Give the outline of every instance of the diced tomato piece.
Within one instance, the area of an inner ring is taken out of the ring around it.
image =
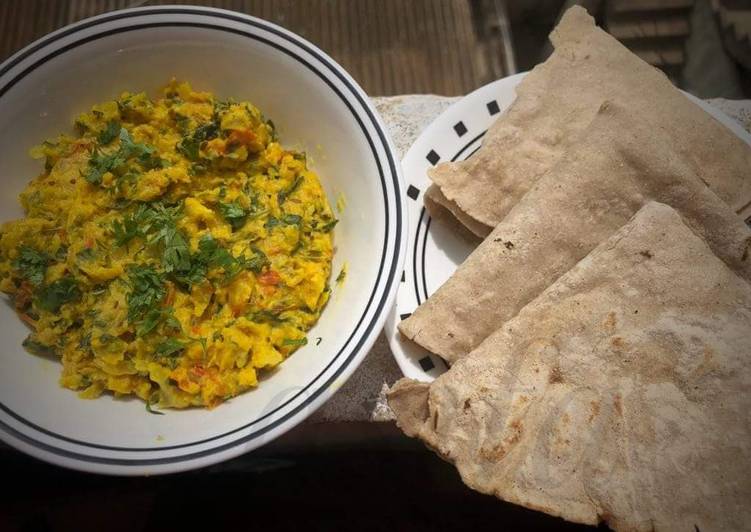
[[[241,130],[233,130],[227,139],[227,146],[240,145],[244,145],[248,146],[256,142],[257,137],[251,130],[247,129]]]
[[[280,283],[281,279],[279,273],[273,270],[268,270],[260,275],[258,278],[259,283],[264,285],[271,286],[276,286]]]

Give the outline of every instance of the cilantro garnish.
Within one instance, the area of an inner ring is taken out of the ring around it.
[[[286,189],[279,192],[277,196],[279,206],[282,205],[291,194],[298,189],[304,179],[302,175],[298,175],[295,179],[291,186]]]
[[[219,203],[219,209],[221,214],[231,225],[234,231],[236,231],[244,225],[248,214],[243,207],[235,202],[230,203]]]
[[[106,145],[110,143],[117,138],[120,131],[120,126],[118,122],[114,120],[107,122],[105,129],[101,130],[97,136],[97,142],[101,145]]]
[[[158,306],[164,297],[166,292],[163,277],[153,266],[132,266],[128,269],[129,277],[128,281],[131,289],[127,296],[128,312],[128,322],[133,323],[138,321],[147,313]]]
[[[185,348],[185,344],[174,338],[168,338],[157,345],[154,352],[154,356],[157,358],[170,358],[179,355]]]
[[[34,249],[28,246],[22,246],[18,257],[13,262],[13,267],[17,269],[23,277],[29,281],[32,285],[37,286],[43,282],[47,267],[51,261],[51,257],[45,253]]]
[[[307,345],[308,341],[306,337],[299,339],[286,339],[283,341],[283,345],[288,346],[302,346]]]
[[[183,137],[176,146],[177,150],[188,159],[192,161],[197,161],[200,157],[200,147],[203,142],[215,138],[219,132],[219,125],[218,118],[216,115],[212,121],[197,127],[191,134]]]
[[[327,233],[331,231],[337,224],[339,220],[335,219],[334,219],[321,226],[319,230],[321,232]]]
[[[101,184],[104,174],[108,172],[119,172],[124,173],[124,166],[130,159],[136,159],[143,169],[150,169],[163,166],[164,162],[156,154],[156,149],[152,146],[146,144],[133,142],[126,128],[120,128],[119,132],[120,146],[116,151],[105,155],[95,148],[89,160],[89,167],[84,176],[87,181],[96,185]]]
[[[64,277],[46,286],[42,287],[38,290],[34,301],[37,307],[43,310],[54,313],[58,311],[63,304],[77,300],[82,296],[76,280],[71,277]]]

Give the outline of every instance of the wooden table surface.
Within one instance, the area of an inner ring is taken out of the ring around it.
[[[85,18],[117,9],[173,3],[191,4],[218,7],[254,15],[276,23],[301,35],[326,51],[348,71],[371,96],[417,93],[432,93],[446,95],[462,95],[509,73],[498,35],[488,30],[487,20],[497,15],[486,7],[493,4],[476,0],[209,0],[197,1],[87,0],[0,0],[0,61],[34,40],[58,28]]]

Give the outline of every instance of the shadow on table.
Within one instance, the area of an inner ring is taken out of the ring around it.
[[[130,531],[193,529],[218,530],[327,530],[336,529],[420,531],[442,529],[493,530],[574,530],[583,528],[476,493],[463,486],[454,468],[403,435],[392,424],[346,423],[304,425],[259,451],[199,471],[153,478],[120,478],[81,474],[44,464],[13,451],[0,451],[0,457],[7,490],[0,504],[0,528],[12,532],[85,530]]]

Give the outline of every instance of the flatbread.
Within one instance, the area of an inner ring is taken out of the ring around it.
[[[429,176],[447,200],[457,206],[451,211],[464,213],[460,220],[475,220],[468,228],[482,238],[498,224],[527,191],[573,146],[606,100],[625,106],[635,118],[670,132],[674,149],[696,168],[702,168],[708,185],[739,214],[751,213],[751,180],[749,174],[751,151],[745,143],[677,90],[661,72],[644,62],[597,26],[583,8],[576,6],[568,10],[550,37],[556,49],[547,61],[533,69],[516,89],[516,100],[488,131],[481,149],[466,161],[440,164],[429,171]]]
[[[477,348],[430,385],[403,379],[389,393],[389,402],[406,434],[419,438],[458,468],[464,482],[475,490],[573,521],[593,525],[603,521],[616,530],[747,530],[751,519],[751,358],[751,286],[729,269],[669,206],[650,202],[629,222]]]
[[[485,226],[477,222],[465,214],[458,207],[455,203],[447,199],[436,185],[431,185],[425,192],[423,197],[424,205],[431,218],[440,222],[451,226],[455,234],[459,234],[464,239],[475,248],[489,232]]]
[[[693,229],[705,237],[716,254],[744,278],[751,279],[751,261],[748,248],[751,232],[737,215],[703,184],[708,174],[696,170],[675,147],[668,132],[655,129],[618,105],[607,103],[600,110],[577,145],[529,191],[507,216],[444,284],[408,318],[398,325],[403,336],[452,362],[469,352],[627,221],[640,207],[650,200],[664,202],[678,209]]]

